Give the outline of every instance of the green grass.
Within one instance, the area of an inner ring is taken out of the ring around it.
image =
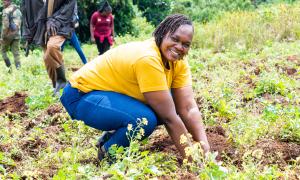
[[[214,22],[203,25],[196,22],[195,30],[196,29],[195,41],[194,46],[204,48],[210,47],[217,52],[221,52],[231,50],[241,50],[250,49],[255,51],[259,51],[266,46],[272,46],[273,42],[291,41],[298,40],[300,36],[299,13],[300,3],[295,3],[293,4],[281,4],[263,7],[253,11],[227,12],[219,20],[215,20]]]

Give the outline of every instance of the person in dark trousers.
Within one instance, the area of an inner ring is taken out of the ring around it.
[[[63,105],[72,119],[82,120],[88,126],[104,131],[115,131],[108,133],[104,133],[97,144],[98,150],[98,158],[101,160],[107,153],[110,147],[115,144],[119,146],[129,146],[129,141],[127,137],[128,128],[133,129],[142,133],[143,138],[149,137],[155,129],[157,125],[164,124],[169,134],[182,156],[186,156],[185,149],[188,145],[179,143],[181,136],[184,135],[189,139],[188,133],[190,133],[195,141],[200,143],[205,153],[210,150],[210,148],[202,121],[201,115],[194,97],[192,86],[191,72],[187,60],[183,58],[188,54],[192,42],[194,31],[193,23],[185,16],[180,14],[176,14],[167,17],[164,21],[160,23],[153,33],[154,38],[149,39],[141,42],[133,42],[121,45],[110,50],[85,65],[70,77],[70,81],[64,89],[63,94],[60,99]],[[135,129],[140,127],[144,129]]]
[[[4,8],[2,12],[2,22],[1,43],[1,53],[5,63],[9,70],[8,72],[11,72],[12,70],[10,59],[8,58],[7,54],[9,50],[11,51],[14,57],[14,60],[16,68],[18,69],[21,67],[19,49],[20,39],[21,19],[22,15],[19,9],[16,5],[11,3],[11,0],[2,0],[3,6]]]
[[[93,13],[90,22],[90,27],[91,41],[96,43],[99,54],[100,55],[109,50],[112,45],[113,45],[114,37],[114,19],[112,13],[112,9],[108,2],[103,0],[100,4],[99,10]]]
[[[27,40],[28,44],[34,44],[39,45],[43,48],[44,52],[44,60],[48,75],[52,82],[54,90],[54,95],[59,95],[60,89],[64,88],[67,81],[65,75],[65,71],[64,67],[63,56],[61,48],[66,39],[70,39],[74,30],[73,20],[75,7],[76,5],[76,0],[45,0],[47,1],[39,0],[23,0],[21,5],[21,9],[23,14],[23,22],[24,26],[23,37]]]

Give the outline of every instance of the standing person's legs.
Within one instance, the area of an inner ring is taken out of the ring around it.
[[[110,44],[107,37],[106,39],[105,37],[103,44],[102,42],[103,46],[103,53],[104,53],[110,49]]]
[[[147,124],[142,126],[144,130],[144,134],[143,138],[150,136],[153,131],[157,125],[157,118],[155,114],[152,109],[143,103],[131,97],[118,93],[114,92],[102,91],[93,91],[82,96],[77,105],[72,116],[76,119],[82,120],[89,126],[101,130],[105,131],[116,130],[112,135],[108,141],[104,143],[104,147],[107,152],[108,148],[114,144],[125,147],[129,145],[129,141],[126,135],[128,124],[131,124],[133,129],[137,128],[138,118],[147,118]]]
[[[73,46],[80,57],[84,65],[85,64],[87,63],[87,60],[80,46],[80,43],[77,36],[75,30],[72,34],[71,40],[70,41],[72,45]]]
[[[19,47],[20,43],[20,39],[14,39],[12,42],[11,46],[11,50],[14,57],[14,60],[16,68],[19,69],[21,66],[20,60]]]
[[[98,55],[104,54],[101,52],[103,52],[102,43],[101,43],[99,38],[95,37],[95,41],[97,46],[98,51]]]
[[[64,76],[63,57],[61,50],[61,47],[65,41],[65,38],[62,36],[57,36],[59,35],[55,36],[51,36],[48,41],[47,44],[46,48],[44,50],[44,60],[48,75],[52,82],[54,88],[56,87],[56,83],[58,79],[63,79],[61,80],[66,81],[65,77]],[[60,77],[58,77],[58,73]]]
[[[7,67],[10,68],[11,64],[11,63],[7,55],[8,50],[10,47],[10,43],[12,42],[8,41],[4,41],[3,39],[1,47],[1,53]]]

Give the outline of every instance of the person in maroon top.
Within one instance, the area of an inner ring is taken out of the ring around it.
[[[99,10],[93,13],[90,22],[90,26],[91,40],[92,42],[96,42],[99,54],[100,55],[109,50],[111,45],[113,44],[114,38],[114,19],[112,13],[112,9],[108,2],[106,0],[101,2]]]

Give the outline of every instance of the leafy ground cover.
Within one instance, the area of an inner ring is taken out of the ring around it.
[[[1,116],[0,125],[0,166],[1,178],[19,179],[23,178],[44,179],[68,179],[113,178],[117,179],[130,178],[149,178],[158,177],[162,179],[210,178],[247,179],[289,178],[294,179],[299,178],[300,135],[299,131],[300,121],[299,93],[300,89],[300,57],[299,53],[300,43],[296,41],[292,43],[277,43],[270,47],[266,47],[261,53],[257,54],[236,51],[223,53],[213,53],[208,50],[192,50],[189,57],[193,73],[194,84],[198,105],[202,112],[212,150],[219,153],[212,155],[211,159],[202,160],[206,167],[191,170],[185,166],[185,162],[179,155],[174,145],[163,127],[159,127],[147,142],[139,143],[133,141],[130,155],[127,149],[119,149],[115,148],[112,152],[117,160],[113,164],[109,164],[109,159],[99,163],[96,158],[96,149],[95,144],[100,132],[85,126],[81,121],[72,121],[68,116],[57,99],[51,96],[51,85],[42,64],[38,50],[28,58],[23,58],[23,68],[19,71],[14,70],[12,75],[7,73],[1,73],[1,91],[0,112]],[[65,53],[66,64],[69,75],[81,67],[80,61],[71,49],[67,49]],[[90,54],[96,54],[95,47],[86,44],[84,48],[90,50]],[[227,170],[222,170],[217,163],[222,161]],[[5,66],[1,64],[1,71],[6,72]]]
[[[213,48],[206,49],[193,48],[188,55],[193,75],[194,89],[198,105],[202,113],[204,122],[207,127],[207,134],[213,153],[204,158],[201,154],[197,145],[186,151],[194,157],[194,162],[188,162],[181,158],[163,126],[159,127],[149,139],[139,143],[136,138],[130,137],[132,141],[129,148],[121,148],[113,147],[110,151],[111,157],[99,162],[96,157],[97,151],[95,146],[97,138],[101,132],[88,127],[79,121],[72,121],[56,98],[52,96],[51,84],[47,76],[42,60],[42,52],[38,50],[33,51],[28,58],[22,57],[22,68],[18,71],[14,69],[12,74],[7,73],[4,63],[0,63],[0,139],[0,179],[299,179],[300,167],[300,41],[296,39],[289,41],[273,41],[260,46],[259,50],[236,48],[217,51]],[[68,76],[81,67],[80,60],[76,53],[70,48],[66,48],[64,54]],[[134,37],[127,36],[117,39],[118,43],[148,37],[152,27],[144,28],[143,37]],[[96,56],[97,51],[95,46],[85,44],[83,48],[89,60]],[[143,19],[135,19],[137,24],[141,22],[145,23]]]

